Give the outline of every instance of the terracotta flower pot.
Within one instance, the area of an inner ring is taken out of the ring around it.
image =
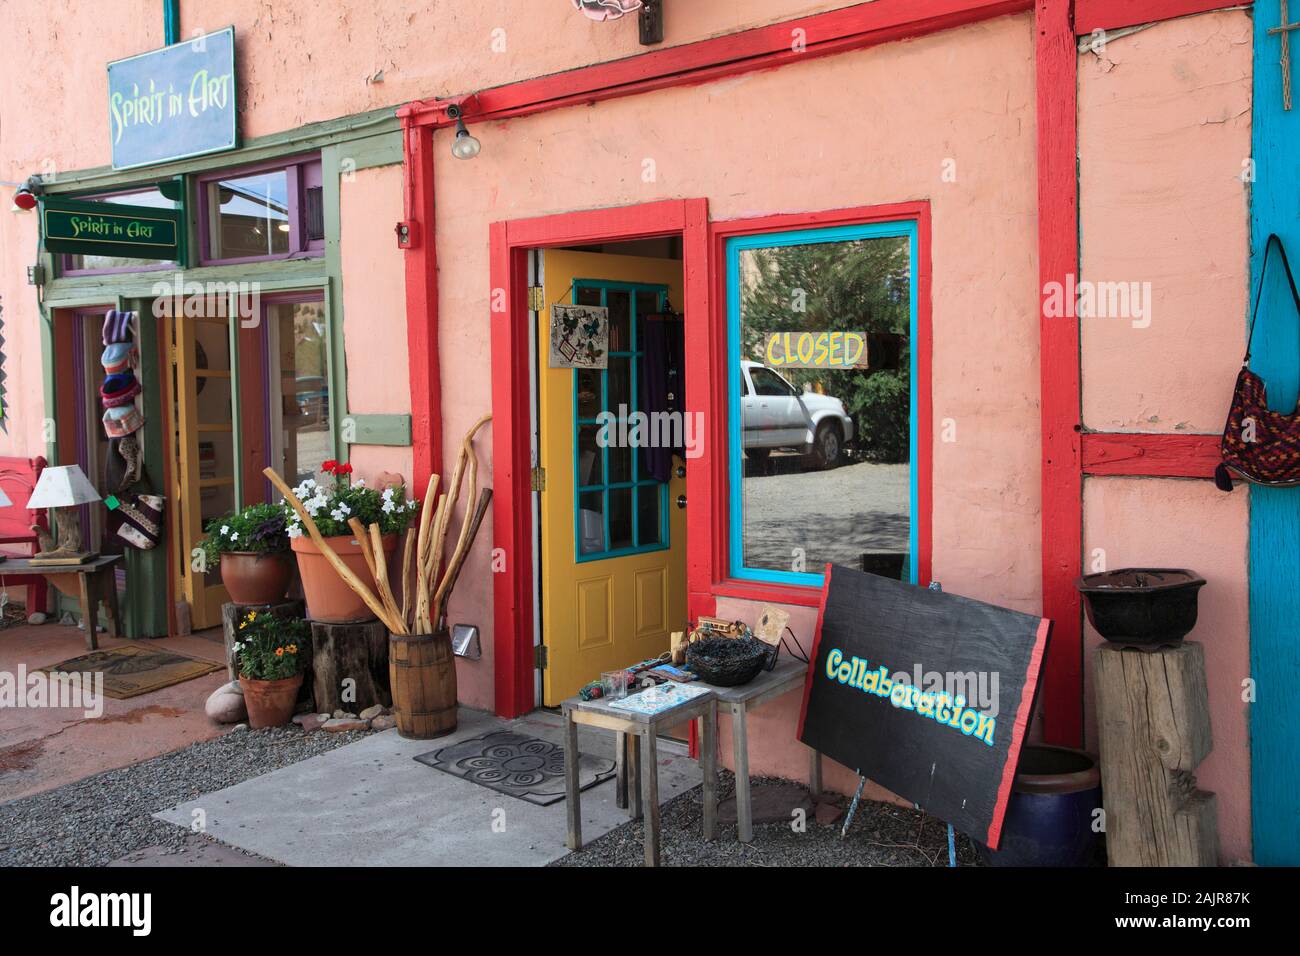
[[[256,729],[278,726],[288,723],[292,717],[304,677],[301,672],[292,677],[278,680],[259,680],[240,675],[239,680],[247,710],[249,727]]]
[[[307,535],[292,539],[291,546],[296,556],[306,602],[309,619],[327,623],[353,623],[372,620],[376,617],[365,603],[345,582]],[[345,534],[324,539],[348,568],[374,592],[375,583],[366,563],[358,540]],[[393,553],[397,543],[397,534],[382,536],[385,561]]]
[[[277,604],[283,600],[292,576],[291,555],[287,552],[276,552],[261,554],[249,552],[226,552],[221,554],[220,562],[222,581],[234,603],[244,605]]]

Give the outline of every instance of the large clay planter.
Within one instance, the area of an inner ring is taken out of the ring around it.
[[[279,680],[259,680],[240,675],[239,680],[247,710],[249,726],[255,729],[278,726],[288,723],[293,716],[300,688],[303,682],[303,674],[300,672],[292,677]]]
[[[358,595],[346,584],[326,557],[317,548],[307,535],[292,539],[291,546],[296,556],[306,602],[308,619],[325,623],[345,624],[373,620],[375,615]],[[350,570],[375,593],[376,586],[357,539],[347,535],[325,538],[326,542]],[[385,535],[382,539],[385,561],[393,553],[397,543],[397,535]]]
[[[282,602],[290,582],[293,568],[292,557],[287,551],[261,554],[249,552],[227,552],[221,554],[221,571],[222,581],[233,603],[241,605],[277,604]]]

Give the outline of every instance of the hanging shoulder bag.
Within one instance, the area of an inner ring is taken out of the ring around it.
[[[1224,431],[1221,446],[1222,461],[1215,470],[1215,483],[1220,490],[1231,491],[1233,487],[1231,473],[1257,484],[1284,487],[1300,484],[1300,409],[1290,414],[1283,414],[1269,409],[1265,381],[1249,368],[1251,347],[1272,249],[1277,247],[1300,322],[1300,296],[1281,240],[1276,234],[1269,236],[1260,277],[1260,285],[1252,311],[1246,354],[1235,385],[1232,403]]]

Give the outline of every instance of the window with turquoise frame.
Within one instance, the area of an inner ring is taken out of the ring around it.
[[[633,443],[623,441],[629,416],[642,408],[643,329],[646,316],[662,311],[666,304],[667,286],[580,278],[573,283],[573,303],[607,307],[609,322],[608,368],[602,369],[574,369],[575,474],[575,538],[579,563],[665,549],[669,546],[668,485],[655,480],[646,467],[643,455]]]
[[[820,587],[827,562],[915,582],[917,567],[916,392],[912,352],[917,320],[917,225],[912,220],[739,236],[726,241],[728,364],[729,574],[732,578],[774,584]]]

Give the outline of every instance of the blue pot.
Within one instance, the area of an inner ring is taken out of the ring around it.
[[[1079,750],[1060,747],[1027,745],[1023,748],[1003,826],[999,851],[980,845],[980,853],[988,865],[1002,867],[1075,867],[1088,865],[1094,855],[1098,834],[1093,831],[1095,813],[1102,805],[1099,769],[1094,758]]]

